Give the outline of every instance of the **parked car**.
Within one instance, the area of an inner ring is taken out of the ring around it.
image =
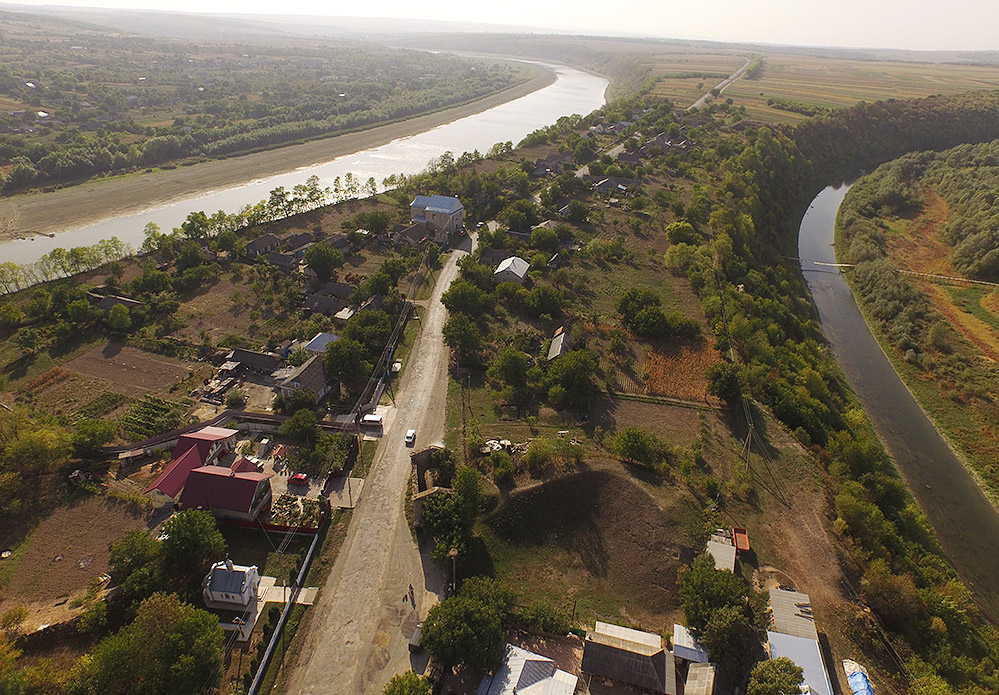
[[[289,484],[302,485],[309,485],[309,478],[307,474],[303,473],[296,473],[289,478]]]
[[[405,438],[405,442],[407,446],[412,446],[415,444],[416,436],[416,429],[411,429],[407,431]]]

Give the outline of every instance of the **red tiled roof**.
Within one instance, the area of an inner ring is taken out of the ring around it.
[[[155,489],[172,498],[176,498],[184,486],[190,472],[205,463],[214,444],[238,433],[237,430],[215,427],[206,427],[199,431],[182,435],[178,440],[172,453],[172,460],[156,480],[146,489],[147,493]]]
[[[207,454],[207,449],[204,453],[200,451],[198,446],[191,446],[177,458],[175,448],[175,457],[167,466],[156,480],[146,489],[147,493],[155,489],[161,492],[168,497],[175,498],[184,486],[188,476],[191,471],[203,465],[204,459]]]
[[[251,472],[236,472],[229,468],[218,466],[206,466],[190,471],[180,499],[180,508],[185,508],[221,509],[240,512],[249,512],[259,483],[270,478],[270,474]]]
[[[258,469],[254,463],[245,457],[241,457],[232,463],[231,469],[238,473],[247,472],[251,472],[256,473]]]

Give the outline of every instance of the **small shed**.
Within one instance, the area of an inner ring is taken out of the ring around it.
[[[697,640],[685,626],[678,624],[674,624],[673,628],[673,654],[677,659],[681,659],[695,663],[707,663],[709,659],[707,651],[703,648]]]
[[[708,663],[693,663],[689,668],[684,690],[684,695],[713,695],[714,691],[715,673],[715,665]]]
[[[715,564],[715,568],[719,570],[727,570],[734,573],[736,557],[736,548],[730,543],[722,543],[715,540],[708,540],[706,551],[713,557]]]

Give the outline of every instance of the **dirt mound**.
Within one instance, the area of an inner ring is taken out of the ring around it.
[[[601,471],[585,471],[552,481],[513,495],[488,518],[487,523],[498,537],[515,546],[555,546],[568,556],[566,565],[554,567],[550,571],[565,575],[581,572],[594,582],[612,587],[613,593],[651,613],[665,613],[674,608],[678,570],[682,558],[688,559],[693,551],[677,541],[679,535],[650,497],[635,483],[625,476]]]

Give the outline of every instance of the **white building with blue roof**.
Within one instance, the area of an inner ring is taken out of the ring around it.
[[[433,236],[434,240],[439,243],[445,241],[449,235],[456,232],[463,227],[463,217],[464,209],[462,203],[455,197],[436,195],[417,195],[411,203],[411,219],[414,224],[423,224]]]

